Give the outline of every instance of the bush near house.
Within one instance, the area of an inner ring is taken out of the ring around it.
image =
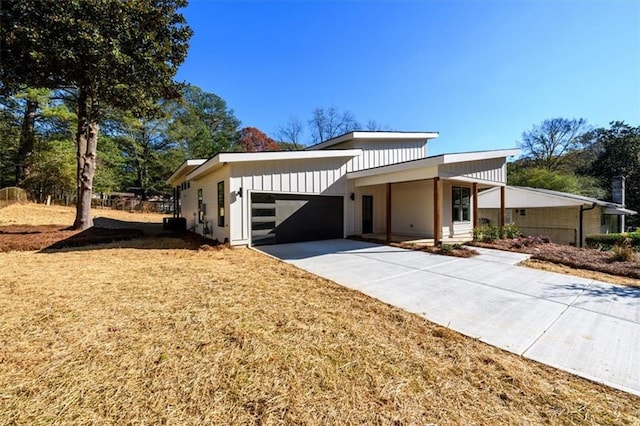
[[[640,232],[636,232],[634,233],[623,233],[597,234],[587,235],[585,241],[587,247],[604,251],[612,250],[615,246],[624,244],[628,238],[629,243],[635,252],[640,252]]]
[[[519,237],[520,235],[519,227],[513,223],[501,227],[493,224],[487,224],[476,227],[473,231],[473,240],[481,242],[489,242],[504,238],[511,239]]]

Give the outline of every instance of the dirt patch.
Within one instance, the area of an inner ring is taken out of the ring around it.
[[[538,237],[521,238],[497,240],[489,243],[474,242],[469,244],[476,246],[531,254],[533,259],[567,266],[576,269],[581,269],[636,279],[640,279],[640,260],[636,253],[634,261],[616,262],[611,260],[611,253],[597,250],[556,244],[550,242],[546,239]]]

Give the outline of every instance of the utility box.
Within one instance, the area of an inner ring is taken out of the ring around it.
[[[173,217],[169,218],[163,218],[163,232],[168,233],[182,233],[186,232],[186,218],[180,217]]]

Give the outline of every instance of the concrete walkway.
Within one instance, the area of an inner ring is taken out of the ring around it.
[[[613,285],[591,280],[516,266],[526,255],[481,249],[481,255],[470,259],[462,259],[349,240],[329,240],[303,243],[263,246],[260,250],[303,269],[408,311],[487,343],[537,361],[640,396],[640,289]]]

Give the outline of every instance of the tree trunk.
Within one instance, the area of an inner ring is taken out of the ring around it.
[[[91,215],[92,186],[96,166],[97,152],[97,143],[99,128],[99,107],[96,99],[90,99],[91,106],[89,110],[87,105],[89,100],[85,89],[81,88],[79,92],[78,113],[78,129],[76,137],[77,149],[77,193],[76,216],[73,228],[84,230],[93,226],[93,221]]]
[[[35,131],[34,132],[36,114],[38,106],[38,102],[27,99],[24,114],[17,156],[16,169],[16,185],[21,187],[30,174],[31,166],[31,157],[34,149]]]

